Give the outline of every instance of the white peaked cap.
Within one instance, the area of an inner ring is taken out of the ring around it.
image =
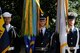
[[[73,16],[77,17],[79,15],[77,13],[73,12],[69,12],[68,14],[69,16]]]
[[[4,12],[3,15],[3,17],[11,17],[12,15],[12,14],[8,12]]]

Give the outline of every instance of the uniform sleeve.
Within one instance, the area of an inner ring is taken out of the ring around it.
[[[58,33],[54,33],[53,37],[52,38],[52,43],[50,51],[51,49],[51,53],[59,53],[60,47],[59,38],[59,34]]]
[[[51,45],[51,38],[53,33],[48,29],[48,39],[49,37],[48,41]]]
[[[13,26],[12,31],[13,38],[18,38],[18,34],[17,34],[15,26],[14,28]]]
[[[11,34],[12,32],[12,41],[11,39],[13,46],[14,44],[15,49],[20,47],[21,43],[20,45],[20,36],[19,38],[15,28],[12,28]]]

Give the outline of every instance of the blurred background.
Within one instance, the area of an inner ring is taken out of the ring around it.
[[[0,0],[0,7],[2,8],[2,12],[8,11],[13,14],[12,18],[13,16],[12,20],[13,19],[11,23],[12,25],[16,27],[19,35],[20,37],[21,31],[21,26],[23,15],[23,0]],[[57,2],[56,4],[57,0],[40,0],[41,9],[45,12],[44,13],[48,15],[49,17],[49,27],[51,31],[55,31],[52,29],[55,29],[56,13],[57,9],[56,11],[57,7]],[[80,0],[69,0],[69,11],[72,11],[77,13],[78,15],[76,22],[76,25],[79,29],[80,27]]]

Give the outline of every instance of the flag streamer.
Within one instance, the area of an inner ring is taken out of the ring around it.
[[[5,30],[3,27],[4,21],[2,15],[0,18],[0,38],[1,38]]]

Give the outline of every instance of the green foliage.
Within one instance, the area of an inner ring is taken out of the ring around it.
[[[8,12],[12,13],[12,20],[11,24],[17,28],[18,34],[20,34],[21,24],[22,18],[22,14],[23,4],[23,0],[0,0],[0,6],[2,9],[3,14],[4,12]]]
[[[23,10],[22,12],[23,8],[23,0],[0,0],[1,1],[0,4],[1,8],[2,6],[2,10],[3,12],[7,11],[13,14],[13,18],[11,19],[13,19],[11,23],[13,23],[11,24],[18,28],[18,32],[20,32],[21,26],[22,16],[23,12],[22,14]],[[50,30],[53,31],[55,30],[55,23],[56,17],[57,13],[56,15],[57,9],[56,11],[57,7],[57,0],[40,0],[41,7],[45,14],[47,14],[49,17],[50,22],[49,23]],[[80,0],[69,0],[69,11],[73,11],[77,13],[78,15],[78,16],[76,20],[76,26],[80,28]]]
[[[79,29],[80,27],[80,0],[70,0],[69,3],[69,11],[75,12],[79,15],[78,16],[76,19],[76,25]]]
[[[51,1],[53,0],[41,0],[40,4],[41,2],[41,6],[42,10],[46,13],[45,14],[49,15],[50,19],[49,18],[50,22],[49,25],[50,23],[50,28],[52,32],[54,28],[55,31],[55,21],[53,21],[57,19],[56,18],[57,13],[56,15],[57,9],[56,11],[57,5],[56,6],[57,1],[55,0]],[[78,15],[77,19],[76,20],[76,25],[79,29],[80,27],[80,0],[69,0],[69,12],[72,11],[72,12],[76,12]]]
[[[48,15],[46,16],[49,16],[49,23],[50,27],[49,25],[51,31],[54,31],[55,29],[55,25],[56,13],[56,7],[57,5],[56,4],[57,0],[52,0],[54,1],[50,0],[40,0],[41,8],[44,12],[44,13]]]

